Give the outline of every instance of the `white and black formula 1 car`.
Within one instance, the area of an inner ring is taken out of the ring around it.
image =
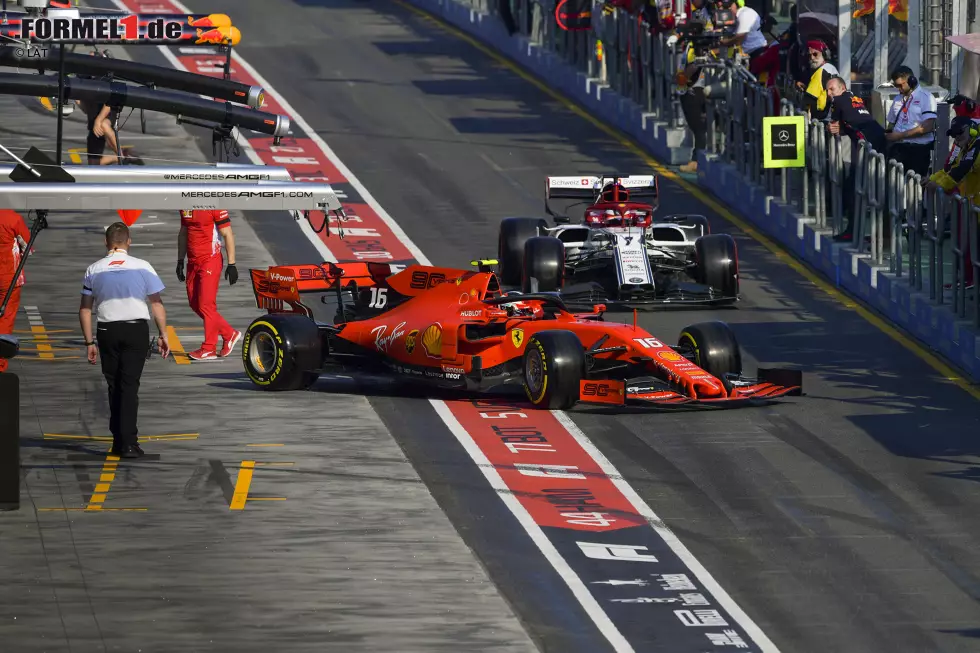
[[[659,203],[658,181],[656,175],[550,176],[546,181],[545,210],[556,222],[552,227],[545,218],[509,217],[501,221],[498,243],[498,266],[502,283],[529,292],[559,291],[565,296],[581,296],[582,300],[629,306],[725,305],[739,300],[738,260],[735,241],[729,234],[711,234],[708,220],[702,215],[677,215],[653,220]],[[574,204],[587,204],[582,221],[574,225],[567,216],[555,213],[548,202],[554,199],[580,200]]]

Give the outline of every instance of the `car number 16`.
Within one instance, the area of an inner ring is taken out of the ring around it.
[[[381,288],[373,287],[370,290],[371,292],[371,296],[368,307],[378,309],[384,308],[387,302],[387,288]]]
[[[634,341],[640,344],[644,348],[661,348],[665,347],[664,343],[663,343],[655,338],[634,338]]]

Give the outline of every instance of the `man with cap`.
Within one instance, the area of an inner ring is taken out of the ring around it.
[[[932,174],[924,184],[927,189],[941,188],[947,193],[957,193],[974,203],[980,201],[980,145],[980,128],[970,116],[956,116],[951,122],[946,136],[953,138],[957,154],[953,159],[949,160],[944,168]],[[973,287],[973,265],[967,264],[966,269],[965,280],[967,287]],[[964,246],[963,256],[969,261],[971,255],[968,241]]]
[[[826,59],[830,53],[829,48],[823,40],[812,40],[807,42],[811,75],[806,85],[799,81],[798,86],[805,91],[805,107],[812,119],[822,120],[828,113],[828,104],[827,85],[831,78],[839,75],[838,69]]]

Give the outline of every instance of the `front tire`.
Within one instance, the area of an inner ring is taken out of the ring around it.
[[[524,385],[525,391],[532,404],[537,408],[549,410],[565,410],[570,408],[579,400],[580,382],[585,372],[585,353],[580,339],[573,332],[565,330],[548,330],[536,333],[529,338],[524,352]]]
[[[560,290],[563,284],[565,255],[563,242],[558,238],[550,236],[537,236],[526,240],[521,281],[521,293],[555,292]]]
[[[742,368],[740,349],[734,333],[728,324],[720,321],[713,321],[690,325],[681,332],[678,343],[681,350],[686,348],[693,352],[693,362],[706,372],[724,382],[726,374],[741,374]]]
[[[513,287],[520,286],[524,267],[525,244],[529,239],[538,236],[548,225],[546,220],[539,218],[515,217],[509,217],[503,219],[500,225],[498,239],[498,274],[501,284]]]
[[[255,320],[250,324],[243,337],[242,358],[245,370],[253,384],[265,390],[274,391],[288,391],[308,388],[316,382],[321,364],[322,345],[318,327],[314,321],[304,316],[284,314],[268,314]]]
[[[695,243],[695,248],[697,260],[696,275],[697,282],[708,286],[721,293],[725,297],[737,298],[739,294],[738,264],[737,249],[734,239],[729,234],[712,234],[698,239]]]

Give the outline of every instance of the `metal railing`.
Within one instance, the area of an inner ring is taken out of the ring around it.
[[[920,176],[861,141],[856,147],[850,138],[830,133],[827,122],[808,118],[806,136],[807,167],[775,170],[762,168],[762,118],[772,115],[804,115],[804,94],[785,71],[780,73],[773,88],[762,87],[744,68],[725,61],[704,66],[707,127],[707,151],[733,166],[746,181],[759,185],[803,216],[818,231],[838,236],[853,222],[852,241],[847,244],[874,264],[908,281],[914,290],[925,292],[936,304],[949,304],[958,316],[980,327],[980,305],[975,284],[970,290],[963,281],[980,277],[980,243],[978,239],[980,208],[963,197],[924,187]],[[588,76],[638,104],[647,116],[673,127],[685,126],[676,76],[685,60],[664,34],[652,34],[649,25],[635,15],[593,2],[591,30],[566,32],[555,21],[556,0],[442,0],[457,3],[502,20],[499,3],[508,2],[518,32],[537,45],[551,51]]]

